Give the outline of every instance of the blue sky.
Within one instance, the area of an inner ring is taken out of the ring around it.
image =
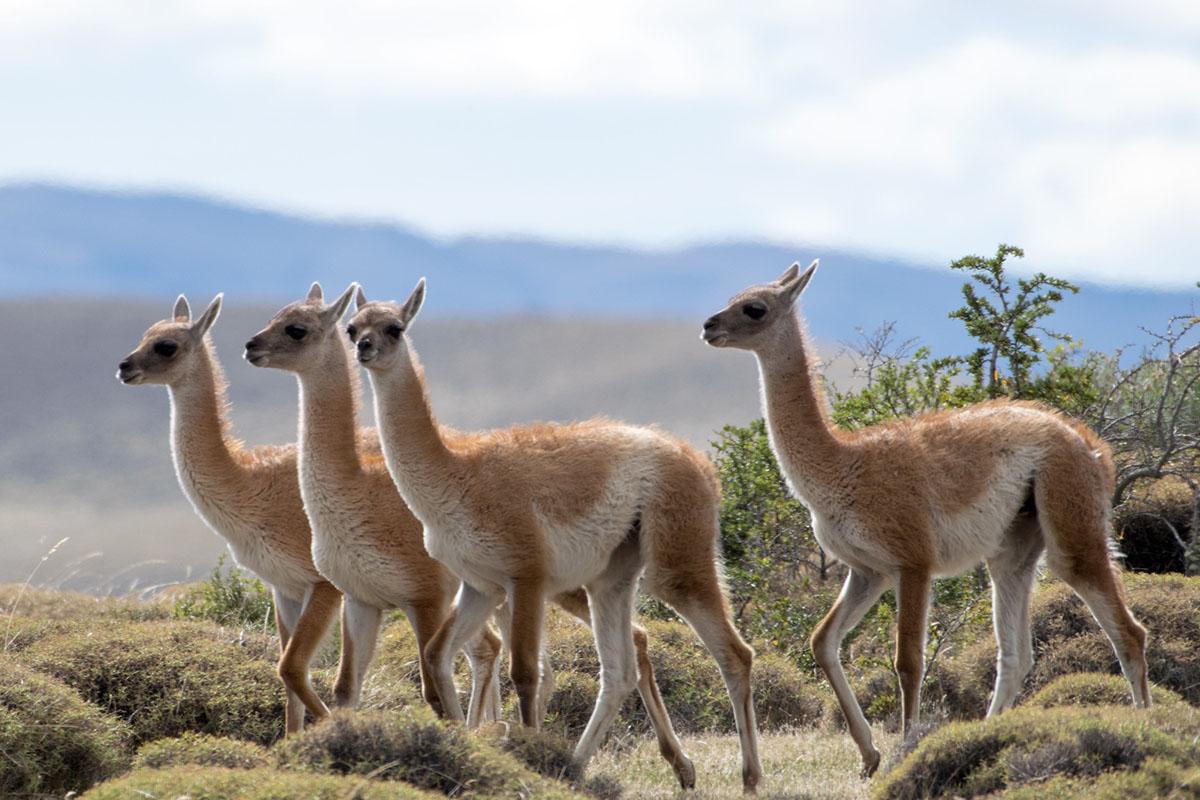
[[[985,4],[937,1],[658,2],[645,0],[479,2],[356,0],[1,0],[0,5],[0,182],[50,180],[102,187],[184,190],[307,215],[397,221],[438,235],[509,234],[655,247],[746,237],[858,251],[939,264],[1007,242],[1027,248],[1026,267],[1082,280],[1187,289],[1200,273],[1200,4],[1190,0],[1074,0]]]

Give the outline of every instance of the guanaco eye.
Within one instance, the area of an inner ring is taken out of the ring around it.
[[[178,344],[172,341],[166,340],[155,342],[153,349],[156,354],[165,358],[169,358],[175,355],[178,350]]]
[[[400,324],[391,324],[385,329],[385,333],[390,337],[394,339],[400,339],[405,329]]]
[[[284,330],[285,334],[291,338],[298,341],[303,339],[307,335],[307,330],[305,327],[298,325],[287,325]]]
[[[755,320],[761,320],[767,313],[767,307],[763,304],[759,302],[751,302],[744,305],[742,310],[745,315]]]
[[[352,323],[346,327],[346,332],[349,338],[352,342],[356,340],[358,332],[357,328]]]

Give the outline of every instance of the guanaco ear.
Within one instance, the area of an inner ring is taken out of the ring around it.
[[[332,303],[324,308],[320,313],[320,315],[323,326],[327,328],[337,323],[348,307],[355,291],[358,288],[356,283],[351,283],[349,287]]]
[[[809,283],[818,266],[819,259],[815,259],[803,273],[799,273],[799,262],[794,263],[780,278],[779,283],[789,302],[794,302]]]
[[[425,296],[426,279],[423,276],[418,282],[412,293],[404,303],[401,308],[401,317],[406,328],[416,316],[423,304]]]
[[[368,302],[361,285],[358,285],[356,295],[356,310],[361,310]]]
[[[311,286],[306,298],[308,300],[314,300],[323,302],[323,293],[322,288],[319,282],[314,281]]]
[[[190,321],[191,317],[190,307],[185,296],[181,294],[176,300],[172,316],[175,321]]]
[[[193,322],[190,329],[193,336],[198,339],[202,338],[208,331],[216,320],[219,314],[223,295],[223,293],[218,293],[210,304],[195,322]]]

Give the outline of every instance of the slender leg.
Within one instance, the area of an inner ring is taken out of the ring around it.
[[[638,677],[632,630],[633,600],[640,571],[635,544],[631,549],[632,558],[622,558],[619,551],[615,554],[609,568],[602,577],[587,587],[592,619],[592,627],[600,663],[600,692],[592,715],[574,751],[574,760],[581,774],[617,715],[624,700],[637,684]]]
[[[757,745],[757,734],[751,682],[753,651],[741,638],[732,624],[727,604],[714,577],[710,592],[699,592],[673,603],[674,607],[691,626],[714,658],[724,679],[731,702],[741,744],[742,760],[743,792],[749,794],[755,793],[762,774]]]
[[[930,596],[931,576],[926,570],[903,570],[898,575],[898,629],[895,662],[901,693],[902,719],[903,732],[906,736],[918,720],[920,691],[924,670],[924,657]]]
[[[498,673],[500,660],[501,642],[500,637],[486,625],[467,645],[466,651],[472,670],[472,688],[467,717],[468,727],[475,728],[482,722],[497,721],[500,717],[499,678]]]
[[[426,648],[424,654],[432,671],[432,678],[441,702],[443,712],[447,718],[458,721],[465,721],[453,679],[452,664],[454,654],[484,627],[498,600],[481,592],[462,582],[454,604]]]
[[[335,706],[355,708],[360,699],[363,682],[375,650],[382,618],[382,609],[362,602],[345,595],[343,603],[342,626],[343,630],[341,662],[339,666],[339,678],[335,690]]]
[[[323,640],[337,609],[340,594],[329,582],[321,582],[310,587],[303,604],[303,608],[294,624],[289,624],[290,634],[278,666],[279,675],[287,688],[317,720],[328,717],[328,708],[312,688],[308,673],[313,656]],[[290,734],[299,731],[303,725],[303,711],[296,707],[294,715],[285,712],[285,728]],[[285,622],[295,611],[294,603],[286,601],[281,607]],[[293,711],[293,703],[289,695],[288,712]]]
[[[418,663],[421,680],[422,696],[430,707],[440,716],[444,716],[443,709],[432,678],[432,672],[425,656],[426,646],[438,629],[443,619],[443,611],[435,606],[406,604],[400,608],[407,618],[413,630],[418,650]]]
[[[540,580],[519,580],[514,582],[509,592],[509,606],[512,617],[512,631],[510,653],[510,676],[517,692],[522,724],[539,730],[542,720],[538,715],[538,686],[540,671],[541,642],[545,599]]]
[[[280,640],[280,660],[277,665],[277,672],[281,669],[283,662],[283,654],[286,653],[292,629],[299,618],[302,606],[301,602],[294,601],[284,596],[277,588],[273,588],[273,594],[277,629]],[[304,706],[298,695],[285,683],[285,735],[289,736],[302,730],[304,726]]]
[[[1145,655],[1146,630],[1131,614],[1126,604],[1118,570],[1111,561],[1108,548],[1109,517],[1111,512],[1107,503],[1108,491],[1102,488],[1090,494],[1080,492],[1075,484],[1063,478],[1068,472],[1062,465],[1052,464],[1040,474],[1035,484],[1035,499],[1046,541],[1047,561],[1051,568],[1081,596],[1111,642],[1130,687],[1135,707],[1144,708],[1151,704]],[[1081,462],[1073,465],[1078,473],[1089,467],[1096,468],[1094,453],[1082,454]]]
[[[824,672],[835,693],[852,738],[858,747],[863,759],[863,774],[868,777],[874,773],[880,763],[880,754],[873,745],[869,725],[851,689],[840,661],[840,646],[846,635],[862,618],[889,585],[888,577],[878,574],[861,570],[851,569],[841,592],[830,611],[814,631],[810,642],[815,659]]]
[[[1038,560],[1044,548],[1039,527],[1034,518],[1019,518],[1011,529],[1005,549],[987,561],[993,589],[993,619],[998,648],[996,683],[987,715],[991,716],[1011,708],[1033,663],[1029,616],[1030,598]]]
[[[653,667],[648,656],[648,634],[640,625],[634,624],[632,630],[638,670],[638,691],[657,737],[661,754],[671,766],[683,789],[695,788],[695,769],[693,763],[684,753],[665,706],[655,679]],[[553,600],[564,609],[591,627],[590,611],[586,594],[582,589],[556,595]]]

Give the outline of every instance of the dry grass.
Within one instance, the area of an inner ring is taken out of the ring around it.
[[[681,737],[684,749],[697,768],[697,789],[693,792],[681,792],[670,769],[658,753],[657,744],[651,736],[610,742],[589,765],[588,776],[604,775],[614,779],[624,787],[623,800],[660,800],[664,798],[685,798],[689,800],[729,800],[742,797],[740,744],[736,735],[703,735]],[[802,730],[797,732],[760,735],[759,742],[763,773],[758,796],[762,798],[813,798],[817,800],[866,800],[870,783],[859,777],[861,761],[858,751],[847,734],[833,730]],[[887,756],[898,744],[898,736],[874,728],[875,744]]]

